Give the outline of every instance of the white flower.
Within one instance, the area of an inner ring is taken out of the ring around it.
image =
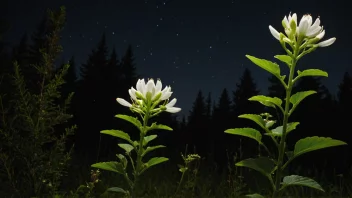
[[[316,19],[314,23],[312,18],[311,15],[304,15],[301,19],[297,28],[297,16],[294,12],[294,14],[289,14],[287,18],[286,15],[282,21],[282,22],[286,35],[290,38],[288,38],[284,36],[283,41],[289,43],[290,43],[290,41],[296,42],[296,40],[291,40],[294,38],[290,37],[293,33],[298,37],[311,40],[312,39],[311,45],[313,45],[319,47],[326,47],[332,45],[336,40],[336,38],[331,38],[325,41],[315,44],[317,42],[323,38],[325,34],[325,29],[324,31],[323,26],[319,26],[321,22],[319,17]],[[269,24],[269,29],[272,35],[278,40],[280,40],[280,33],[270,25]],[[296,30],[296,32],[292,32],[294,27]]]
[[[182,110],[180,109],[182,108],[174,107],[175,103],[176,105],[177,99],[175,98],[173,99],[172,99],[169,103],[165,105],[166,109],[165,111],[169,112],[170,113],[176,113]]]
[[[326,47],[332,45],[336,40],[336,38],[334,37],[332,38],[331,38],[327,40],[321,42],[317,44],[319,48],[320,47]]]
[[[132,104],[131,104],[124,99],[120,98],[118,98],[116,99],[118,103],[124,106],[128,107],[132,107]]]
[[[313,20],[311,16],[309,15],[304,15],[300,21],[297,31],[298,36],[302,36],[310,38],[316,37],[317,35],[323,31],[323,29],[320,25],[320,20],[318,17],[315,21],[314,24],[312,24]]]
[[[294,23],[294,25],[297,26],[297,16],[295,12],[293,15],[289,14],[287,18],[286,15],[282,21],[282,24],[285,30],[286,35],[288,36],[290,35],[292,30],[291,27],[291,23],[295,22]],[[272,35],[278,40],[280,40],[280,33],[274,28],[270,25],[269,24],[269,29]]]
[[[171,87],[167,86],[162,90],[162,84],[160,80],[157,80],[157,83],[155,84],[153,79],[148,80],[148,81],[149,82],[145,83],[144,79],[140,79],[137,81],[136,88],[135,90],[132,86],[130,90],[129,88],[129,93],[132,99],[134,100],[138,99],[137,98],[136,92],[141,95],[144,99],[146,99],[147,93],[150,92],[152,101],[153,100],[157,98],[161,93],[160,100],[164,100],[169,99],[173,92],[171,92]]]
[[[141,108],[145,104],[143,100],[146,100],[151,99],[153,103],[157,102],[158,103],[162,101],[167,100],[171,97],[172,93],[171,88],[170,86],[165,86],[165,87],[162,91],[162,84],[160,80],[157,80],[156,84],[155,84],[153,79],[148,80],[148,81],[149,82],[145,83],[144,79],[139,79],[136,84],[136,89],[132,87],[128,90],[128,92],[130,96],[134,103],[133,102],[134,105],[121,98],[116,99],[118,103],[122,105],[127,107],[131,107],[133,106],[137,108]],[[172,113],[176,113],[180,111],[182,109],[175,107],[173,107],[175,104],[177,100],[173,98],[166,106],[165,104],[166,110],[166,111]],[[151,98],[147,98],[147,93],[149,93]]]
[[[294,30],[298,29],[297,28],[297,16],[295,12],[293,15],[292,13],[292,17],[290,13],[287,18],[286,16],[285,16],[282,22],[283,25],[285,30],[286,35],[288,36],[290,35],[292,30],[291,25],[291,23],[295,23],[293,25],[295,26]]]
[[[278,40],[280,40],[280,33],[270,25],[269,24],[269,29],[271,33],[274,37],[275,38]]]

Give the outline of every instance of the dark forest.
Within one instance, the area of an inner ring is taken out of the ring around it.
[[[200,90],[194,93],[194,102],[190,111],[175,114],[164,112],[150,119],[150,123],[156,122],[174,129],[169,131],[156,127],[152,133],[158,137],[149,144],[166,146],[145,155],[148,159],[161,156],[168,158],[166,162],[152,167],[140,176],[131,191],[123,175],[114,171],[110,172],[92,167],[92,164],[119,160],[118,154],[125,154],[127,149],[117,145],[126,142],[122,139],[104,134],[99,132],[106,130],[121,130],[128,134],[131,140],[140,140],[138,130],[130,123],[115,116],[121,114],[139,118],[137,113],[119,104],[115,98],[130,100],[129,89],[136,86],[137,80],[149,78],[140,74],[134,51],[132,44],[127,49],[110,48],[104,32],[83,64],[78,64],[74,56],[67,60],[63,60],[61,55],[64,50],[60,44],[61,34],[67,20],[65,7],[49,10],[43,19],[39,21],[35,32],[24,33],[17,43],[11,45],[2,37],[10,32],[10,25],[6,20],[2,20],[0,25],[0,63],[1,67],[0,96],[0,197],[190,197],[241,197],[251,193],[253,197],[260,197],[259,192],[263,195],[271,195],[270,185],[264,176],[254,170],[234,165],[244,159],[267,156],[268,152],[257,142],[250,138],[223,133],[228,129],[250,127],[257,130],[262,130],[257,124],[250,120],[238,116],[245,114],[271,115],[279,124],[284,119],[278,110],[247,99],[257,95],[266,95],[281,98],[284,103],[285,91],[278,79],[273,75],[267,79],[269,86],[266,90],[260,90],[257,85],[262,82],[256,80],[252,75],[252,70],[259,70],[249,61],[240,79],[231,79],[235,83],[232,89],[217,87],[222,91],[220,97],[214,97],[213,93]],[[352,76],[346,71],[339,80],[336,94],[332,92],[321,82],[323,77],[308,76],[300,78],[292,89],[292,93],[314,89],[317,93],[305,98],[290,118],[290,122],[300,122],[288,136],[286,148],[293,150],[296,142],[302,138],[315,136],[328,137],[345,142],[345,145],[320,150],[300,156],[283,173],[310,177],[319,182],[325,193],[313,188],[290,186],[280,197],[351,197],[352,193],[352,138],[351,134],[352,90]],[[263,142],[272,152],[275,148],[269,136],[263,135]],[[131,173],[130,163],[125,170]],[[125,54],[117,54],[118,50],[124,50]]]

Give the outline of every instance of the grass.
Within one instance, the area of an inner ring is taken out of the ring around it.
[[[246,194],[259,192],[265,195],[270,195],[268,183],[265,178],[255,171],[250,170],[246,168],[241,168],[234,165],[239,160],[236,155],[228,164],[226,169],[220,172],[216,164],[210,159],[205,159],[195,160],[187,166],[189,169],[184,175],[183,183],[179,184],[180,179],[182,175],[176,161],[169,161],[168,163],[156,166],[148,171],[142,176],[137,188],[138,198],[222,198],[226,197],[230,198],[245,197]],[[91,197],[114,198],[125,197],[122,194],[105,191],[111,187],[116,187],[127,188],[123,177],[116,174],[104,171],[99,176],[99,181],[96,183],[89,183],[92,178],[90,174],[91,169],[90,166],[77,166],[71,170],[69,175],[64,183],[64,188],[66,192],[70,191],[73,193],[61,193],[60,197]],[[327,192],[324,193],[304,187],[293,187],[287,188],[286,193],[284,197],[291,198],[305,197],[344,198],[352,198],[352,170],[346,175],[341,175],[334,174],[333,179],[329,179],[324,172],[313,171],[309,170],[301,170],[298,168],[290,174],[297,174],[311,177],[317,180]],[[84,186],[91,185],[92,189],[90,194],[86,194],[89,190],[85,189],[81,195],[73,195],[78,186],[83,184]]]

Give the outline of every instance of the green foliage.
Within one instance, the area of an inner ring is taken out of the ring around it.
[[[295,145],[294,150],[293,157],[297,157],[305,153],[307,153],[313,151],[330,147],[345,145],[348,145],[344,142],[339,140],[335,140],[331,138],[321,137],[313,136],[315,137],[307,137],[298,141]]]
[[[138,118],[126,115],[122,115],[120,114],[115,116],[115,117],[122,119],[129,122],[135,126],[139,129],[142,127],[142,123],[138,120]]]
[[[261,115],[248,114],[240,115],[239,117],[251,120],[261,127],[264,131],[273,141],[278,150],[277,160],[262,157],[254,159],[247,159],[237,163],[236,166],[244,166],[255,170],[261,173],[268,178],[272,185],[272,197],[274,198],[281,195],[281,191],[287,187],[296,185],[309,187],[317,190],[324,191],[320,185],[312,179],[294,175],[283,177],[284,170],[291,161],[302,154],[321,149],[335,146],[346,145],[346,143],[341,141],[323,137],[309,137],[299,140],[296,144],[293,152],[288,151],[287,144],[287,135],[299,125],[299,122],[293,122],[289,123],[289,118],[294,111],[305,98],[318,92],[314,91],[303,91],[292,94],[292,89],[299,78],[309,76],[319,76],[328,77],[327,73],[318,69],[309,69],[302,71],[297,71],[297,77],[294,79],[295,68],[299,59],[305,55],[315,50],[319,46],[313,45],[307,48],[307,42],[318,42],[304,35],[296,35],[295,28],[296,23],[290,23],[293,30],[285,29],[288,37],[281,33],[278,39],[288,55],[276,55],[275,58],[286,64],[289,69],[289,73],[287,82],[284,81],[286,76],[281,76],[280,66],[277,64],[268,60],[256,58],[255,56],[246,55],[247,58],[256,65],[270,73],[280,81],[286,92],[285,97],[283,100],[276,97],[271,97],[259,95],[249,98],[249,100],[259,102],[263,105],[268,107],[279,108],[283,116],[282,124],[271,130],[268,128],[273,126],[276,120],[268,120],[272,116],[265,115],[265,120]],[[251,128],[236,128],[234,129],[227,129],[224,133],[243,136],[251,138],[255,140],[268,151],[270,156],[270,152],[262,141],[262,136],[260,132]],[[263,197],[258,194],[254,194],[249,197]],[[286,43],[292,48],[292,51],[287,48]],[[284,108],[281,106],[284,100]],[[275,35],[276,39],[279,36]],[[285,157],[286,153],[287,161]]]
[[[276,97],[272,97],[260,95],[261,96],[254,96],[248,99],[250,101],[255,101],[259,102],[264,105],[270,107],[275,108],[277,107],[281,109],[279,110],[283,110],[281,104],[282,106],[282,101],[281,99]]]
[[[58,70],[54,70],[54,63],[62,49],[59,44],[60,36],[65,20],[65,8],[61,7],[59,11],[55,11],[48,10],[48,24],[50,27],[50,32],[41,45],[46,46],[40,49],[40,56],[34,58],[42,60],[31,66],[32,73],[36,73],[40,78],[35,87],[28,86],[27,82],[33,76],[24,75],[21,70],[23,66],[14,61],[13,72],[8,74],[12,77],[14,90],[6,95],[2,93],[1,99],[7,96],[8,104],[1,103],[1,118],[0,139],[2,147],[0,155],[1,180],[6,181],[1,188],[1,192],[8,192],[9,194],[3,196],[7,197],[11,194],[17,197],[29,197],[33,196],[42,197],[49,197],[54,195],[60,186],[61,179],[64,175],[71,155],[71,150],[67,151],[66,146],[67,137],[74,133],[75,126],[67,127],[66,122],[73,116],[66,113],[68,107],[73,94],[72,92],[64,101],[64,104],[57,104],[61,100],[60,87],[65,83],[64,78],[69,67],[68,64]]]
[[[261,134],[258,130],[251,128],[237,128],[233,129],[228,129],[224,132],[226,133],[236,135],[238,135],[250,138],[257,141],[260,144],[262,144],[261,139],[262,139],[262,135]]]
[[[292,64],[292,58],[290,56],[286,55],[277,55],[273,57],[275,57],[275,58],[285,63],[286,63],[286,65],[290,68]]]
[[[155,111],[158,114],[164,111],[159,108],[155,108],[161,101],[152,101],[150,96],[151,92],[148,91],[147,98],[143,98],[144,103],[143,106],[131,107],[131,111],[139,113],[142,118],[142,122],[137,119],[139,118],[126,115],[119,114],[115,116],[132,124],[139,130],[140,136],[139,141],[135,141],[131,139],[130,135],[120,130],[104,130],[100,133],[117,137],[128,142],[129,143],[120,143],[117,145],[125,151],[125,155],[119,154],[117,156],[121,162],[101,162],[90,165],[92,167],[117,173],[123,176],[128,184],[129,190],[126,190],[119,187],[113,187],[108,191],[122,193],[127,196],[131,195],[135,196],[135,188],[137,184],[139,176],[151,167],[162,163],[168,161],[168,158],[162,157],[153,157],[146,162],[142,159],[149,153],[157,149],[166,147],[164,145],[148,146],[149,143],[158,137],[157,135],[147,135],[148,132],[152,130],[167,130],[172,131],[172,128],[165,125],[154,123],[149,126],[147,125],[150,118],[157,114],[151,112]],[[130,175],[127,170],[129,163],[132,168],[133,179],[130,179]],[[139,111],[135,111],[135,109],[139,109]],[[140,90],[140,87],[136,88]],[[141,81],[138,81],[139,84]]]
[[[269,158],[265,157],[261,157],[259,158],[251,159],[246,159],[239,162],[234,165],[238,166],[247,167],[255,170],[259,172],[269,179],[269,181],[272,183],[270,184],[274,184],[272,177],[273,176],[271,176],[276,167],[276,165],[275,161]]]
[[[101,163],[96,163],[91,166],[91,167],[104,170],[115,172],[120,174],[124,174],[124,170],[125,168],[122,163],[116,162],[99,162]]]
[[[291,175],[283,178],[282,186],[280,190],[282,190],[287,187],[290,186],[296,185],[300,186],[304,186],[319,190],[324,192],[324,191],[320,185],[314,180],[310,178],[300,176],[296,175]]]
[[[260,59],[253,56],[247,55],[245,56],[252,61],[255,64],[265,70],[277,77],[281,82],[285,85],[283,81],[285,77],[286,76],[281,76],[281,73],[279,65],[270,61],[264,59]]]

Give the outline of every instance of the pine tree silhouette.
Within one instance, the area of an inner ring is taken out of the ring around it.
[[[106,113],[107,109],[105,105],[108,102],[104,96],[109,91],[109,87],[106,87],[106,80],[107,62],[107,56],[108,50],[106,44],[105,34],[103,34],[101,39],[96,47],[89,56],[87,62],[81,66],[81,78],[78,82],[78,88],[74,101],[78,127],[78,130],[75,137],[77,151],[80,153],[84,153],[88,156],[79,156],[85,157],[89,164],[99,157],[101,141],[100,131],[105,129],[107,120],[103,119],[107,117]]]
[[[246,119],[238,118],[239,115],[246,114],[258,114],[263,113],[264,109],[262,105],[256,102],[252,102],[248,100],[251,97],[260,94],[253,79],[250,70],[246,68],[238,84],[236,89],[233,93],[234,97],[233,98],[233,104],[232,108],[233,110],[232,114],[233,116],[234,128],[250,127],[255,128],[259,127],[251,121]],[[258,152],[257,147],[253,146],[253,142],[247,138],[241,138],[242,142],[244,148],[243,151],[243,155],[248,157],[253,155]],[[240,146],[238,141],[236,141],[235,144],[237,148]]]
[[[189,144],[189,151],[191,152],[195,151],[192,149],[195,149],[196,153],[201,154],[199,155],[203,156],[206,154],[207,144],[206,146],[207,138],[206,136],[205,138],[203,133],[206,129],[205,122],[206,124],[206,105],[204,101],[204,97],[202,92],[200,89],[197,95],[197,96],[189,115],[188,120],[187,130],[190,135],[187,139],[187,143]]]
[[[236,144],[235,143],[233,138],[224,133],[226,129],[230,128],[233,120],[231,109],[231,100],[228,93],[227,89],[223,89],[217,104],[214,110],[213,119],[214,129],[211,134],[213,149],[214,147],[214,158],[219,167],[219,171],[221,172],[225,165],[227,161],[227,152],[231,155],[233,154],[232,150]]]

